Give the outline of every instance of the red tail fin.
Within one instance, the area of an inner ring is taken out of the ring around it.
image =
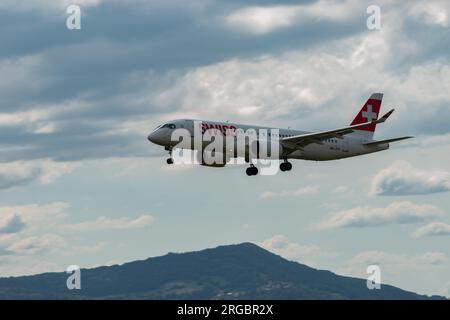
[[[373,93],[363,106],[359,112],[351,123],[351,125],[354,125],[377,120],[380,111],[383,94],[381,93]],[[371,135],[372,138],[376,128],[376,124],[371,124],[367,126],[355,131],[361,131],[360,133],[366,136]]]

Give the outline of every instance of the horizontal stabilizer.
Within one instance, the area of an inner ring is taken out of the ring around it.
[[[402,137],[389,139],[377,141],[366,143],[363,145],[368,146],[374,146],[382,144],[384,144],[397,141],[413,138],[413,136],[404,136],[406,137]]]
[[[386,121],[389,117],[395,110],[396,109],[391,109],[391,110],[384,115],[384,116],[379,119],[377,123],[382,123]]]

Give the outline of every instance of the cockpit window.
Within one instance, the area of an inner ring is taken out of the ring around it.
[[[165,124],[160,128],[165,128],[174,129],[176,128],[175,124],[167,123],[169,124]]]

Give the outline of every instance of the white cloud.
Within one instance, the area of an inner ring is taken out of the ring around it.
[[[405,161],[398,161],[376,174],[372,181],[371,194],[376,195],[401,196],[406,195],[426,194],[449,191],[450,189],[450,172],[436,171],[425,171],[415,168]]]
[[[45,261],[39,257],[35,258],[31,256],[0,256],[0,274],[3,276],[14,276],[29,275],[47,272],[62,272],[66,268],[55,262]]]
[[[238,30],[242,30],[255,35],[266,34],[278,29],[284,28],[318,19],[332,21],[342,21],[351,17],[360,7],[358,2],[354,1],[329,1],[321,0],[311,4],[301,5],[256,6],[243,8],[236,11],[225,17],[226,24]]]
[[[43,123],[39,124],[35,130],[33,132],[36,134],[47,134],[55,132],[56,128],[56,124],[51,122],[46,122],[48,123]]]
[[[450,236],[450,224],[445,223],[441,222],[433,222],[428,224],[417,229],[413,234],[414,237],[433,236]]]
[[[44,234],[42,235],[32,236],[24,238],[19,239],[15,239],[7,248],[7,250],[14,253],[18,255],[34,255],[50,251],[55,251],[59,250],[63,247],[68,246],[65,240],[62,236],[54,234]]]
[[[264,34],[279,28],[291,26],[297,18],[298,14],[298,7],[292,6],[278,6],[276,7],[252,7],[239,10],[226,17],[226,21],[230,26],[242,28],[242,27],[249,32],[257,34]]]
[[[31,164],[27,164],[22,162],[15,162],[13,163],[0,164],[0,189],[5,189],[13,187],[20,185],[26,184],[34,180],[38,179],[41,171],[40,168],[35,166]]]
[[[67,209],[71,206],[67,203],[61,202],[55,202],[43,205],[33,204],[29,205],[0,207],[0,257],[31,256],[37,256],[48,257],[48,254],[55,254],[61,256],[73,256],[96,253],[104,249],[109,242],[103,241],[89,244],[81,243],[75,236],[84,231],[117,230],[140,228],[149,225],[154,218],[150,215],[146,214],[133,218],[124,217],[118,218],[99,217],[95,220],[75,223],[66,223]],[[16,274],[10,270],[7,274]]]
[[[450,3],[446,0],[429,0],[425,2],[419,2],[414,5],[409,9],[409,13],[414,17],[422,21],[427,24],[432,25],[438,25],[442,27],[449,27]]]
[[[75,164],[69,163],[55,162],[51,160],[45,159],[46,160],[19,161],[0,164],[0,189],[6,189],[27,184],[36,181],[40,182],[42,184],[49,184],[56,180],[58,177],[71,172],[75,168]]]
[[[20,124],[24,124],[41,120],[45,119],[48,115],[48,112],[44,110],[30,110],[28,111],[12,113],[0,113],[0,124],[2,127],[9,126],[14,126]]]
[[[72,231],[88,231],[111,230],[123,230],[128,229],[141,228],[149,225],[153,220],[153,215],[145,214],[134,218],[123,217],[119,218],[100,217],[95,220],[91,221],[87,221],[79,223],[66,225],[62,228]]]
[[[16,206],[8,206],[0,207],[0,273],[4,276],[11,276],[64,270],[66,266],[60,263],[66,259],[76,257],[81,264],[88,255],[94,256],[97,252],[104,252],[110,244],[114,244],[110,239],[98,241],[89,236],[80,236],[83,231],[119,230],[140,228],[150,224],[153,219],[151,215],[146,214],[133,218],[124,217],[116,218],[100,217],[95,220],[72,223],[67,223],[69,204],[64,202],[56,202],[47,204],[35,204]]]
[[[64,236],[54,233],[45,233],[41,234],[38,234],[26,236],[6,235],[0,236],[0,257],[21,257],[26,256],[30,257],[35,256],[48,257],[48,254],[54,253],[60,256],[74,256],[97,253],[105,248],[108,243],[104,241],[87,245],[79,245],[68,242]]]
[[[236,121],[271,123],[275,120],[307,130],[317,130],[332,126],[341,126],[349,122],[371,92],[385,91],[385,98],[396,106],[397,116],[390,121],[391,127],[408,126],[412,129],[412,124],[419,123],[421,128],[425,126],[423,119],[442,119],[443,114],[438,107],[450,103],[448,92],[450,85],[450,66],[444,60],[432,60],[417,64],[402,72],[394,72],[386,66],[396,63],[399,55],[409,59],[420,52],[420,45],[403,35],[397,15],[384,16],[383,28],[379,31],[360,34],[338,41],[331,41],[327,44],[304,50],[286,52],[277,56],[265,55],[249,59],[235,59],[193,69],[157,95],[155,102],[160,107],[178,105],[182,108],[166,117],[206,118],[219,120],[232,119]]]
[[[71,206],[67,203],[63,202],[54,202],[47,204],[43,205],[35,204],[16,206],[6,206],[0,207],[0,216],[5,217],[12,215],[18,216],[23,223],[29,228],[34,229],[48,228],[59,222],[66,217],[66,210]]]
[[[264,192],[259,196],[264,199],[268,199],[278,197],[294,197],[298,196],[314,194],[319,192],[320,188],[319,186],[306,186],[293,191],[286,191],[276,192],[268,191]]]
[[[402,202],[395,202],[383,208],[377,207],[358,207],[340,212],[319,223],[316,228],[323,229],[328,229],[354,227],[356,228],[363,227],[371,227],[392,224],[408,224],[420,222],[443,215],[443,211],[437,207],[425,204],[417,204],[407,201]]]
[[[53,182],[61,176],[67,174],[71,172],[75,169],[77,165],[73,163],[57,162],[49,160],[42,160],[39,164],[41,167],[41,173],[39,177],[40,183],[45,184],[49,184]]]
[[[70,230],[75,231],[115,230],[138,228],[144,227],[150,224],[153,220],[153,216],[149,214],[144,214],[135,218],[125,217],[114,218],[102,216],[94,220],[68,224],[66,221],[67,215],[67,210],[70,206],[70,203],[60,202],[55,202],[43,205],[34,204],[19,206],[8,206],[0,207],[0,231],[2,226],[7,227],[11,221],[13,217],[17,216],[22,223],[26,225],[26,230],[36,233],[62,231],[63,232]]]
[[[274,236],[263,241],[258,244],[262,247],[289,260],[295,260],[308,265],[312,266],[316,266],[321,259],[331,256],[333,254],[316,245],[302,245],[291,241],[286,237],[282,235],[274,235]]]
[[[4,230],[0,234],[0,252],[6,255],[37,255],[59,250],[67,244],[62,236],[56,233],[55,227],[62,222],[66,215],[66,211],[69,207],[69,203],[60,202],[48,203],[50,204],[40,205],[36,204],[17,206],[8,206],[0,207],[0,229]]]

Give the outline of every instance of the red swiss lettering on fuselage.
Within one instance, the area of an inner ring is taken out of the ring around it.
[[[221,134],[225,136],[228,135],[235,135],[235,133],[236,127],[227,125],[216,124],[212,124],[203,122],[201,124],[201,130],[203,135],[207,130],[210,135],[216,135]]]

